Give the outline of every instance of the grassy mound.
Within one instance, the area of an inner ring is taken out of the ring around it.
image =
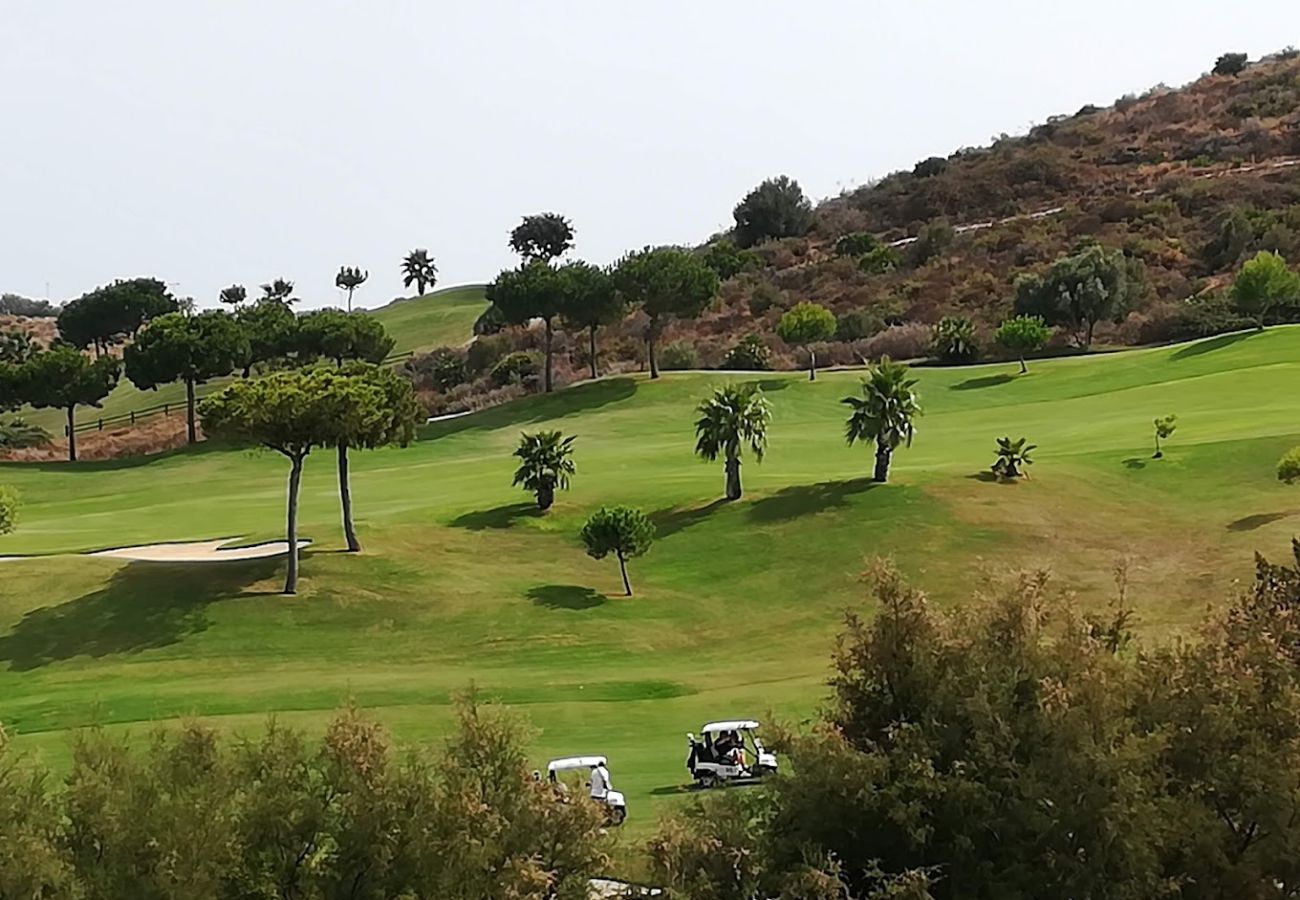
[[[418,297],[396,301],[371,312],[396,340],[394,352],[398,354],[414,350],[425,350],[444,345],[458,346],[470,339],[474,322],[487,307],[484,285],[467,285],[443,289]]]
[[[844,446],[842,396],[857,390],[856,372],[761,376],[775,411],[769,458],[744,464],[745,499],[722,504],[723,470],[693,459],[693,406],[725,373],[608,379],[426,427],[413,447],[354,454],[354,490],[365,553],[342,555],[332,456],[309,457],[303,489],[302,534],[318,542],[305,556],[302,594],[282,599],[278,561],[186,566],[68,558],[0,562],[0,715],[20,743],[56,762],[67,754],[67,730],[92,722],[142,735],[148,722],[198,714],[240,729],[275,714],[314,727],[348,696],[371,708],[403,738],[426,738],[444,729],[450,692],[474,680],[487,693],[523,706],[540,730],[539,754],[608,753],[617,787],[628,792],[634,832],[677,795],[685,776],[685,733],[711,718],[777,713],[797,719],[818,702],[840,610],[860,598],[856,575],[864,556],[889,555],[942,603],[977,589],[980,574],[1047,566],[1087,604],[1103,604],[1114,594],[1109,574],[1117,559],[1129,558],[1129,593],[1146,630],[1185,629],[1251,570],[1253,550],[1281,556],[1300,517],[1300,496],[1273,478],[1277,456],[1300,440],[1300,397],[1284,387],[1300,374],[1300,328],[1288,327],[1174,347],[1037,363],[1022,377],[1014,364],[919,371],[923,416],[914,448],[899,450],[891,485],[870,483],[871,450]],[[38,554],[231,535],[270,539],[280,533],[286,465],[274,454],[205,445],[146,461],[0,467],[0,481],[17,485],[27,499],[19,532],[0,538],[0,554]],[[651,512],[660,536],[650,555],[631,564],[637,597],[624,600],[615,563],[586,558],[576,532],[596,505],[630,503]],[[546,426],[576,434],[577,478],[544,517],[509,483],[519,431]],[[1003,485],[986,480],[996,438],[1007,435],[1039,443],[1031,481]],[[1171,412],[1180,420],[1163,460],[1151,460],[1152,418]]]

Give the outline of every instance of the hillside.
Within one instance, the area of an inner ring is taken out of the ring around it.
[[[445,288],[419,297],[397,300],[383,307],[370,311],[396,340],[393,353],[397,355],[416,350],[425,350],[444,345],[457,346],[471,339],[473,323],[486,308],[485,285],[478,284]]]
[[[809,235],[760,244],[761,265],[726,282],[720,306],[697,322],[679,324],[668,337],[695,343],[705,364],[716,365],[727,348],[745,333],[760,333],[779,355],[792,354],[773,333],[781,312],[801,300],[828,305],[841,319],[856,312],[846,336],[862,339],[894,322],[934,323],[949,314],[972,317],[985,335],[1011,313],[1015,277],[1042,270],[1086,239],[1124,251],[1138,287],[1122,323],[1104,328],[1103,341],[1126,344],[1182,339],[1209,331],[1184,301],[1215,294],[1243,260],[1259,249],[1278,250],[1294,264],[1300,255],[1300,61],[1291,52],[1251,66],[1238,76],[1208,75],[1178,90],[1160,86],[1105,107],[1091,106],[1053,118],[1021,137],[1002,136],[992,144],[918,162],[915,170],[895,173],[819,204]],[[902,259],[895,270],[871,275],[852,258],[836,258],[832,250],[837,237],[863,231],[896,245]],[[855,359],[850,349],[831,346],[818,355],[826,359]],[[1300,316],[1300,305],[1285,316]]]
[[[1090,608],[1110,599],[1115,561],[1128,558],[1129,596],[1147,633],[1187,629],[1250,568],[1253,551],[1284,556],[1300,510],[1296,494],[1273,477],[1277,456],[1300,440],[1300,398],[1276,386],[1300,375],[1300,327],[1282,327],[1175,347],[1045,361],[1020,378],[1006,365],[917,370],[924,411],[914,447],[900,450],[890,485],[870,484],[870,449],[844,446],[841,397],[856,390],[858,374],[833,371],[812,384],[795,372],[760,379],[775,409],[769,456],[760,465],[746,459],[744,500],[721,504],[722,466],[693,459],[692,408],[721,375],[610,378],[425,427],[412,447],[355,454],[353,490],[365,553],[341,555],[332,456],[310,456],[303,489],[302,530],[317,542],[305,557],[302,594],[279,597],[279,562],[187,566],[62,557],[6,561],[0,591],[0,686],[5,724],[19,745],[57,763],[67,758],[69,730],[93,721],[140,739],[152,723],[198,714],[237,730],[257,725],[273,710],[282,721],[316,728],[349,695],[372,710],[406,740],[435,736],[448,722],[450,692],[470,682],[525,709],[540,731],[536,754],[606,752],[633,811],[628,830],[643,834],[683,780],[684,733],[710,718],[746,714],[800,717],[822,697],[828,648],[843,606],[858,602],[863,556],[888,555],[944,604],[969,595],[975,571],[998,577],[1023,566],[1047,567]],[[46,554],[166,540],[274,536],[282,526],[285,465],[279,456],[207,445],[153,459],[49,466],[0,466],[0,481],[18,486],[27,501],[18,532],[0,538],[0,554]],[[574,485],[544,517],[509,483],[519,431],[543,426],[578,435]],[[630,564],[636,597],[623,599],[614,562],[588,559],[575,536],[586,515],[603,503],[630,503],[651,512],[659,537],[649,555]],[[1008,434],[1041,444],[1031,481],[1006,486],[984,480],[995,438]],[[1151,461],[1151,419],[1171,412],[1180,420],[1164,461]]]

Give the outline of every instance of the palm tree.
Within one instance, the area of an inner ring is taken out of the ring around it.
[[[363,271],[356,267],[342,266],[336,276],[336,287],[347,291],[347,310],[350,314],[352,308],[353,291],[368,279],[368,271]]]
[[[532,434],[523,433],[518,448],[512,454],[522,460],[512,482],[535,494],[539,509],[545,511],[552,505],[556,489],[568,489],[570,476],[575,474],[576,468],[571,456],[573,442],[577,436],[564,437],[560,431],[545,431]]]
[[[767,429],[771,420],[771,408],[762,391],[756,385],[730,385],[718,389],[697,407],[700,417],[696,423],[697,444],[695,450],[697,455],[710,462],[723,456],[726,476],[726,500],[736,500],[742,496],[740,470],[742,445],[748,444],[757,461],[761,462],[767,446]]]
[[[247,294],[246,289],[241,285],[237,284],[233,284],[221,290],[219,294],[219,301],[234,308],[239,307],[247,298]]]
[[[291,305],[297,302],[298,298],[292,296],[295,288],[294,282],[280,278],[276,278],[272,282],[260,285],[263,292],[262,301],[270,301],[279,302],[286,305]]]
[[[878,365],[870,367],[868,373],[862,384],[863,397],[847,397],[841,400],[853,410],[846,424],[846,436],[848,443],[876,441],[874,481],[884,484],[887,480],[893,451],[904,442],[910,447],[915,431],[914,419],[922,413],[914,388],[917,380],[908,376],[909,368],[884,357]]]
[[[1030,454],[1038,445],[1027,444],[1027,438],[1022,437],[1014,442],[1008,437],[997,438],[997,457],[991,468],[998,477],[1007,480],[1020,477],[1029,478],[1024,468],[1034,463]]]
[[[417,285],[418,294],[423,295],[426,291],[426,287],[432,287],[436,282],[437,268],[434,261],[425,249],[415,249],[405,257],[402,268],[404,276],[403,283],[404,287],[408,288],[413,284]]]

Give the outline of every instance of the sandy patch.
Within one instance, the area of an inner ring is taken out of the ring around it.
[[[213,540],[163,543],[116,548],[82,554],[54,554],[50,555],[76,555],[112,558],[130,561],[198,563],[249,560],[269,558],[286,555],[288,548],[287,541],[273,541],[240,547],[225,547],[229,543],[239,539],[227,537]],[[0,561],[12,561],[44,557],[0,556]],[[298,547],[300,551],[312,543],[310,539],[298,539]]]

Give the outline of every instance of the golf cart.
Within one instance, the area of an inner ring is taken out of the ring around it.
[[[568,793],[568,787],[560,780],[562,773],[580,770],[589,774],[597,766],[607,767],[607,758],[603,756],[582,756],[556,759],[550,761],[547,766],[548,780],[562,796]],[[594,801],[604,806],[607,819],[612,826],[621,825],[626,817],[626,805],[623,793],[615,790],[608,783],[603,797],[593,796]]]
[[[756,733],[760,723],[753,720],[734,720],[708,723],[701,730],[701,739],[688,732],[689,755],[686,766],[699,787],[712,787],[730,784],[752,783],[777,770],[777,761],[774,754],[766,750]]]

